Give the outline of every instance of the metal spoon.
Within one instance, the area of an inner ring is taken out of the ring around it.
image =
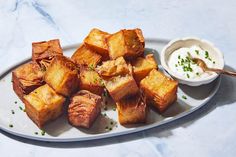
[[[198,58],[192,58],[193,62],[194,62],[200,67],[204,70],[202,71],[210,71],[215,72],[219,74],[224,74],[232,76],[236,76],[236,72],[229,71],[220,69],[212,68],[207,67],[206,63],[202,60]]]

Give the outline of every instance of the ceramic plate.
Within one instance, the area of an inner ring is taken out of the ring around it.
[[[87,129],[75,128],[68,124],[67,119],[65,115],[50,123],[44,128],[45,134],[42,135],[42,131],[29,119],[24,111],[24,105],[15,94],[12,88],[11,77],[11,70],[30,60],[28,59],[6,70],[4,73],[0,74],[0,112],[0,129],[20,137],[43,141],[59,142],[78,141],[82,141],[105,138],[137,132],[155,127],[159,127],[180,118],[192,113],[208,102],[215,94],[220,84],[220,77],[210,84],[197,87],[191,87],[183,85],[180,85],[178,89],[178,97],[177,102],[170,107],[161,115],[151,109],[149,113],[147,123],[140,125],[135,125],[121,126],[118,122],[117,112],[115,109],[114,104],[108,102],[108,106],[106,109],[102,108],[102,114],[97,119],[93,125],[88,131]],[[147,39],[145,53],[153,53],[159,64],[159,53],[164,46],[168,43],[168,41],[156,39]],[[79,45],[79,44],[63,47],[64,53],[67,56],[71,56]],[[14,127],[10,127],[11,124]],[[159,67],[161,69],[160,64]]]

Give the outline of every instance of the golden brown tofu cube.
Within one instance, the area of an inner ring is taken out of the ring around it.
[[[68,109],[68,119],[70,124],[74,126],[79,127],[90,128],[92,124],[96,119],[97,117],[101,112],[101,97],[97,95],[85,90],[81,90],[71,97],[70,103]]]
[[[63,55],[63,52],[60,43],[59,39],[55,39],[53,40],[37,42],[33,42],[32,45],[32,60],[35,62],[39,63],[41,67],[47,68],[49,65],[51,61],[54,57],[55,56],[59,55]]]
[[[140,57],[139,57],[135,60],[131,62],[131,63],[133,67],[133,71],[134,77],[137,83],[139,83],[142,79],[146,77],[152,69],[157,69],[157,65],[155,61],[155,59],[153,55],[154,54],[149,54],[144,57],[146,58]]]
[[[140,86],[144,93],[147,98],[147,101],[153,104],[159,111],[160,112],[162,112],[167,109],[167,107],[177,100],[177,92],[178,82],[166,76],[162,73],[161,72],[156,70],[157,69],[153,69],[149,74],[149,75],[144,78],[140,83]]]
[[[142,35],[141,30],[139,30],[137,31],[136,29],[132,30],[125,30],[125,29],[113,34],[107,38],[108,49],[109,51],[109,55],[111,59],[115,59],[121,56],[122,56],[126,59],[133,59],[143,55],[144,51],[144,46],[143,39],[145,38],[141,37]]]
[[[71,59],[78,65],[83,65],[92,66],[96,67],[96,66],[101,60],[101,55],[98,54],[94,51],[90,49],[86,46],[83,43],[76,51],[72,56]]]
[[[77,69],[76,65],[68,58],[63,56],[56,56],[52,61],[52,62],[45,73],[44,79],[47,84],[53,88],[56,92],[65,96],[68,96],[72,94],[78,90],[79,85],[79,81]]]
[[[31,62],[29,62],[19,67],[12,72],[12,76],[13,88],[15,92],[22,101],[23,101],[23,96],[30,93],[32,91],[40,86],[44,84],[43,77],[44,73],[40,68],[38,64]]]
[[[87,68],[83,67],[85,68],[81,68],[80,73],[80,87],[78,88],[85,90],[87,90],[93,93],[98,95],[102,95],[103,91],[104,91],[103,86],[103,81],[96,71],[95,71],[91,69]]]
[[[36,89],[29,94],[25,96],[24,97],[25,101],[25,106],[26,112],[27,114],[36,125],[40,128],[41,128],[48,122],[55,119],[60,116],[63,112],[63,106],[66,99],[62,96],[56,93],[51,87],[46,84]]]
[[[136,95],[128,98],[123,99],[120,101],[116,103],[118,111],[119,123],[123,125],[128,124],[145,123],[146,121],[147,113],[148,111],[147,107],[146,102],[143,97],[139,94]]]
[[[98,53],[102,56],[102,60],[106,60],[109,59],[109,55],[108,48],[106,41],[106,38],[110,36],[110,34],[106,32],[104,32],[96,28],[95,28],[91,30],[88,36],[84,39],[84,43],[91,49]]]
[[[118,57],[117,59],[113,60],[106,61],[102,63],[102,65],[97,67],[96,69],[100,76],[103,77],[110,77],[114,76],[123,75],[130,73],[128,66],[126,62],[123,57]]]

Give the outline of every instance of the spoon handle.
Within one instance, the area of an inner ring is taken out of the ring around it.
[[[235,76],[236,78],[236,72],[234,72],[225,70],[210,68],[208,68],[208,71],[212,71],[217,73],[222,74],[233,76]]]

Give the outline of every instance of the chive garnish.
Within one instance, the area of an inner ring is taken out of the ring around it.
[[[199,50],[195,50],[196,54],[199,55]]]
[[[187,78],[190,78],[189,74],[187,74]]]
[[[15,114],[14,110],[11,110],[11,113],[14,114]]]
[[[215,64],[215,61],[213,61],[213,64]]]
[[[13,102],[16,104],[17,104],[17,101]]]
[[[43,129],[41,132],[42,137],[43,136],[45,135],[45,131]]]
[[[178,57],[179,60],[181,58],[179,54]]]
[[[14,126],[11,124],[9,124],[9,127],[12,128]]]
[[[105,112],[107,109],[107,107],[104,107]]]
[[[38,132],[34,132],[35,135],[38,135]]]
[[[23,109],[20,105],[19,108],[20,110],[24,110]]]
[[[114,124],[111,120],[110,124],[113,125]]]
[[[188,98],[184,95],[181,97],[186,100]]]
[[[116,111],[116,108],[114,106],[113,111]]]

